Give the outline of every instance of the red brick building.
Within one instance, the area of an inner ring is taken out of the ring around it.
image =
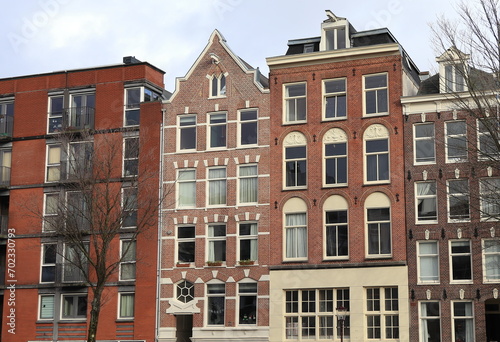
[[[372,339],[408,341],[408,299],[404,194],[405,188],[403,148],[403,133],[404,121],[400,99],[401,95],[414,95],[419,86],[418,70],[401,46],[387,29],[356,31],[348,21],[327,11],[328,18],[321,24],[321,36],[289,41],[287,55],[267,58],[270,69],[271,113],[271,195],[271,263],[270,341],[301,340],[340,340],[342,334],[337,321],[338,307],[347,309],[344,337],[354,341]]]
[[[500,174],[496,163],[491,163],[491,151],[498,151],[490,145],[491,139],[487,129],[488,117],[484,121],[460,109],[456,96],[469,101],[470,97],[461,70],[466,70],[462,64],[469,58],[456,50],[450,49],[436,59],[439,65],[439,72],[423,81],[417,96],[402,97],[405,119],[405,159],[408,244],[409,287],[410,291],[410,341],[495,341],[500,339],[500,301],[498,294],[500,280],[498,259],[499,251],[497,219],[499,213],[497,199]],[[481,77],[483,81],[491,77],[477,70],[471,70],[469,74]],[[490,114],[497,131],[498,119],[494,113],[496,109]]]
[[[269,93],[267,79],[231,51],[223,37],[218,31],[213,31],[208,43],[185,77],[178,79],[172,97],[164,103],[163,187],[166,195],[161,218],[160,291],[158,341],[188,340],[197,341],[267,341],[269,332],[269,237]]]
[[[1,218],[1,266],[7,276],[2,281],[2,298],[1,341],[32,341],[79,340],[86,339],[92,293],[79,273],[68,262],[72,250],[50,227],[48,218],[60,215],[55,211],[54,202],[61,198],[69,199],[71,191],[70,165],[77,157],[76,151],[88,148],[95,151],[112,141],[118,146],[109,185],[122,192],[122,201],[134,201],[137,196],[130,179],[144,170],[158,170],[160,151],[161,102],[164,72],[147,63],[128,56],[122,64],[0,79]],[[154,341],[156,314],[154,307],[156,287],[157,230],[155,225],[135,240],[131,240],[137,221],[137,209],[131,208],[130,220],[123,221],[122,229],[107,251],[110,259],[118,260],[126,245],[131,245],[130,252],[110,278],[105,290],[105,299],[100,315],[97,339],[103,340]],[[157,175],[148,181],[158,189],[159,180]],[[141,141],[139,149],[129,149],[137,140]],[[146,151],[151,151],[151,158],[138,157]],[[69,137],[64,146],[60,137]],[[75,152],[66,155],[63,150]]]

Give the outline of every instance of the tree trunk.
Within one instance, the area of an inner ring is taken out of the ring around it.
[[[104,286],[102,285],[97,285],[93,293],[94,296],[91,305],[90,318],[87,337],[87,342],[96,342],[96,336],[98,325],[99,316],[101,307],[101,299],[102,293]]]

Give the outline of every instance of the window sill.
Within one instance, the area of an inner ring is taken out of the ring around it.
[[[430,162],[418,162],[414,161],[414,166],[419,166],[432,165],[436,165],[436,161]]]
[[[438,282],[417,282],[417,285],[425,286],[434,285],[439,285],[442,283]]]
[[[324,189],[335,188],[347,187],[348,185],[348,183],[340,183],[338,184],[323,184],[323,186],[322,186]]]
[[[458,281],[450,280],[450,284],[454,285],[461,284],[473,284],[473,280],[466,280]]]
[[[388,116],[389,114],[389,112],[384,112],[382,113],[363,113],[362,119],[369,118],[384,116]]]
[[[209,96],[208,99],[210,100],[219,99],[223,99],[227,98],[227,95],[220,95],[216,96]]]
[[[347,116],[342,117],[328,118],[323,117],[321,121],[322,122],[326,122],[339,121],[343,121],[347,120]]]
[[[283,190],[284,191],[302,190],[307,190],[307,186],[301,186],[299,187],[284,187]]]
[[[447,223],[464,223],[471,222],[470,219],[471,218],[463,219],[451,219],[449,217]]]
[[[391,255],[382,255],[378,254],[380,255],[366,255],[365,258],[367,260],[386,259],[391,259],[393,257],[391,253]]]
[[[416,221],[415,224],[418,225],[434,224],[438,224],[438,221],[436,220],[431,220],[427,221]]]
[[[116,323],[120,323],[129,322],[134,323],[134,317],[129,317],[125,318],[118,318],[116,319]]]
[[[294,125],[307,124],[307,120],[303,120],[305,121],[299,121],[287,122],[283,122],[282,125],[286,126],[290,125]]]
[[[368,186],[381,185],[390,184],[391,182],[390,180],[372,181],[366,181],[365,179],[363,186]]]

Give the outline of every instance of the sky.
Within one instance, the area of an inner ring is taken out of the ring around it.
[[[347,18],[357,31],[376,28],[387,27],[407,52],[421,71],[436,71],[435,58],[437,54],[432,43],[430,25],[442,16],[453,17],[459,0],[263,0],[144,0],[138,1],[120,0],[31,0],[10,2],[0,21],[0,78],[11,77],[121,63],[124,56],[133,56],[142,61],[146,61],[165,71],[165,86],[168,91],[175,90],[175,78],[184,76],[206,45],[213,30],[217,29],[222,33],[233,52],[254,67],[259,67],[264,76],[269,73],[265,58],[286,54],[288,40],[319,36],[322,21],[326,19],[325,10],[330,10],[338,16]]]

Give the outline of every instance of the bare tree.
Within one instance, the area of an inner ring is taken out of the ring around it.
[[[113,277],[117,276],[122,263],[135,258],[135,243],[138,236],[150,230],[156,232],[155,227],[160,203],[158,182],[156,180],[157,170],[147,170],[139,167],[139,150],[142,161],[150,157],[147,151],[141,151],[138,135],[122,137],[128,133],[116,132],[107,132],[103,134],[71,133],[62,133],[55,142],[55,153],[60,153],[60,165],[48,170],[48,176],[59,181],[59,194],[46,199],[45,212],[42,216],[44,223],[44,230],[52,234],[54,239],[63,243],[64,249],[59,248],[58,253],[63,262],[61,272],[63,281],[81,282],[87,286],[91,293],[90,311],[87,342],[95,342],[101,308],[106,301],[104,292],[107,285]],[[121,250],[117,248],[122,234],[126,234],[126,243],[121,243]],[[129,269],[122,267],[120,272],[135,272],[135,268]],[[129,277],[135,279],[135,274]]]
[[[473,157],[468,160],[473,175],[487,170],[490,175],[500,168],[500,24],[498,0],[475,0],[461,3],[457,9],[457,18],[453,21],[442,16],[432,27],[435,46],[439,54],[445,52],[441,57],[441,61],[448,69],[442,70],[444,79],[441,91],[453,104],[453,110],[465,114],[473,120],[467,120],[467,135],[458,139],[441,142],[449,148],[462,149],[465,156],[469,151]],[[471,192],[471,202],[466,204],[479,211],[483,221],[494,222],[500,220],[500,178],[487,178],[480,181],[479,192]],[[457,189],[458,193],[468,193],[470,189]],[[449,195],[457,201],[461,198]]]

